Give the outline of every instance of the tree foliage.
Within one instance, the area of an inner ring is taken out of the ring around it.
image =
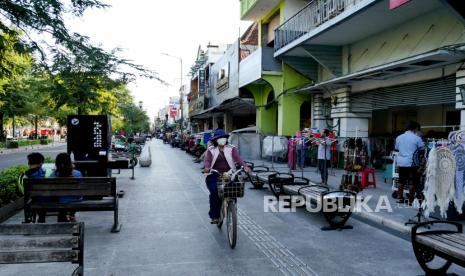
[[[72,0],[68,1],[58,0],[0,0],[0,31],[5,34],[12,35],[17,35],[22,32],[21,40],[14,44],[16,50],[21,53],[28,50],[37,54],[41,63],[54,72],[66,71],[66,65],[75,65],[74,70],[78,72],[92,72],[107,76],[112,75],[125,82],[132,80],[138,75],[163,81],[158,78],[158,74],[128,60],[117,56],[119,49],[115,49],[111,51],[106,51],[99,47],[93,45],[88,37],[75,33],[70,32],[65,23],[63,18],[70,15],[79,17],[83,15],[86,10],[92,8],[106,8],[110,6],[98,0]],[[52,43],[37,40],[33,38],[32,33],[49,36]],[[0,61],[0,72],[9,72],[11,68],[2,65],[6,62]],[[0,50],[4,41],[0,37]],[[54,65],[49,66],[52,60]],[[1,54],[0,59],[4,59]]]
[[[108,5],[98,0],[0,0],[0,141],[3,133],[3,120],[11,115],[29,117],[36,122],[44,117],[55,117],[61,125],[65,125],[67,114],[112,114],[120,126],[130,132],[148,131],[149,121],[147,114],[134,105],[132,97],[126,85],[138,75],[158,80],[166,85],[163,80],[159,79],[157,73],[118,56],[119,49],[108,51],[92,44],[89,38],[69,31],[63,19],[68,16],[82,16],[88,8],[108,8]],[[38,33],[42,39],[36,39]]]
[[[134,103],[130,103],[121,107],[121,111],[123,120],[123,124],[122,128],[126,131],[127,135],[133,135],[137,133],[148,133],[150,130],[150,120],[146,112],[138,107]]]

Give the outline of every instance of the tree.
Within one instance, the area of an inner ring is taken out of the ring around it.
[[[0,141],[5,139],[4,132],[4,126],[3,124],[5,117],[15,115],[25,114],[31,108],[30,104],[32,100],[31,94],[28,88],[27,82],[30,77],[32,66],[32,60],[31,56],[17,52],[15,48],[17,37],[5,34],[0,34],[2,46],[1,50],[2,58],[0,61],[0,67],[4,68],[8,68],[8,74],[0,75]]]
[[[121,109],[123,117],[123,128],[128,135],[133,135],[136,133],[146,133],[150,131],[150,120],[146,112],[138,107],[132,102],[127,105],[121,106]]]
[[[67,1],[57,0],[1,0],[0,5],[0,31],[5,34],[18,37],[22,31],[21,41],[17,41],[14,45],[15,50],[19,53],[30,51],[37,54],[43,65],[47,68],[52,60],[54,65],[51,70],[59,71],[60,64],[77,64],[81,66],[77,71],[82,72],[91,71],[108,76],[112,75],[116,78],[126,82],[134,79],[138,75],[156,79],[164,83],[158,76],[156,72],[149,70],[117,56],[119,49],[107,51],[93,45],[88,38],[77,33],[70,33],[65,24],[63,18],[70,15],[80,17],[88,8],[108,8],[108,5],[98,0],[71,0]],[[4,60],[4,56],[0,55],[0,72],[9,73],[11,69]],[[31,36],[32,33],[47,35],[52,45],[45,42],[38,41]],[[2,46],[4,39],[0,37],[0,54]],[[50,53],[53,58],[48,58]]]

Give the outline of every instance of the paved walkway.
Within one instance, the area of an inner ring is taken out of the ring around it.
[[[319,229],[326,224],[322,214],[311,214],[299,209],[296,213],[264,213],[263,208],[263,197],[271,193],[266,190],[247,190],[244,198],[238,200],[240,229],[237,248],[232,251],[227,243],[225,230],[221,231],[209,224],[208,211],[208,198],[199,165],[191,162],[192,158],[181,151],[162,144],[160,140],[150,142],[153,161],[151,168],[136,168],[136,181],[129,180],[130,172],[125,172],[117,178],[118,188],[127,192],[120,202],[120,220],[123,225],[121,232],[116,234],[110,233],[112,222],[112,212],[101,212],[77,213],[77,219],[85,222],[85,275],[268,275],[420,275],[422,272],[415,259],[409,242],[356,220],[350,219],[353,230],[323,232]],[[52,263],[42,264],[1,265],[0,275],[70,275],[74,265]],[[11,219],[6,223],[19,223],[22,219],[22,212]],[[465,275],[465,270],[453,267],[459,275]]]

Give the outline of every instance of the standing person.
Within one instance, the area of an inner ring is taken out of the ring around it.
[[[43,170],[42,166],[45,160],[44,156],[40,153],[36,152],[32,152],[27,156],[29,169],[20,177],[20,181],[19,186],[24,193],[24,189],[22,181],[23,178],[42,178],[51,176],[53,173],[53,171],[49,169]],[[32,201],[47,202],[53,201],[56,199],[53,197],[34,197]],[[46,212],[40,211],[37,212],[38,218],[38,223],[45,223]]]
[[[57,177],[77,177],[79,178],[83,176],[80,171],[74,169],[71,159],[70,155],[66,153],[61,153],[57,155],[55,165],[56,169],[52,176]],[[75,212],[70,212],[68,213],[64,212],[60,212],[58,218],[58,222],[65,222],[69,221],[74,222],[75,220]],[[77,196],[61,196],[58,201],[61,203],[68,203],[72,202],[81,201],[83,197]]]
[[[415,187],[419,185],[418,167],[416,167],[413,161],[413,155],[418,149],[424,147],[424,144],[421,138],[417,135],[420,129],[420,125],[416,122],[410,121],[407,126],[407,131],[396,138],[395,149],[398,153],[396,160],[399,172],[398,195],[398,202],[403,204],[405,200],[403,191],[404,185],[408,185],[409,189],[409,203],[412,203],[414,199]]]
[[[327,186],[328,176],[328,167],[330,166],[331,154],[331,141],[328,137],[329,133],[330,133],[328,129],[323,129],[320,137],[317,141],[318,147],[318,167],[321,175],[322,183]]]
[[[231,169],[236,169],[236,163],[244,167],[246,171],[251,171],[249,169],[239,155],[238,151],[234,146],[227,144],[229,135],[226,134],[223,129],[216,129],[213,136],[210,140],[212,144],[206,151],[204,162],[204,173],[209,173],[211,169],[214,169],[221,173],[227,172]],[[217,182],[219,176],[215,174],[207,175],[206,182],[207,186],[210,192],[209,198],[210,204],[210,209],[209,214],[212,224],[216,224],[219,222],[221,205],[221,201],[218,195]]]

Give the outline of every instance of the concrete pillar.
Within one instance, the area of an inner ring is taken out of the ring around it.
[[[223,123],[224,125],[225,131],[228,133],[234,130],[233,127],[233,116],[231,112],[225,112],[224,115]]]
[[[278,134],[285,136],[294,136],[296,132],[300,130],[300,117],[301,107],[305,100],[308,100],[308,96],[299,95],[290,93],[283,95],[279,98],[278,113]]]
[[[350,104],[350,90],[346,88],[342,88],[334,91],[331,94],[331,118],[333,118],[333,124],[338,132],[338,137],[361,137],[363,138],[368,137],[369,129],[369,118],[371,118],[371,113],[355,113],[351,112]]]
[[[313,97],[313,105],[312,115],[313,119],[312,126],[314,128],[318,128],[319,130],[327,128],[326,127],[326,118],[324,117],[323,110],[323,95],[321,94],[315,94]]]
[[[206,120],[204,121],[203,122],[204,127],[203,131],[209,130],[209,125],[207,120]]]
[[[276,94],[273,89],[270,85],[261,84],[259,85],[250,85],[246,87],[253,94],[255,99],[255,103],[258,107],[256,110],[256,125],[258,129],[259,133],[267,135],[277,133],[277,112],[278,106],[277,104],[273,104],[266,107],[268,96],[272,92]]]
[[[463,86],[463,90],[465,90],[465,70],[460,70],[456,72],[456,109],[461,110],[461,114],[460,127],[461,130],[465,130],[465,105],[462,103],[465,102],[465,99],[462,99],[462,93],[460,87]]]
[[[218,128],[219,127],[218,124],[218,117],[214,116],[212,118],[212,124],[213,128],[212,128],[213,130]]]

